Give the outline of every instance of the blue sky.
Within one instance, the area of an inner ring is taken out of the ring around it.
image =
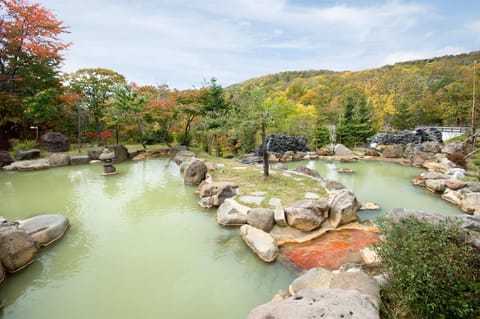
[[[172,88],[184,89],[199,86],[212,77],[216,77],[219,83],[226,86],[262,75],[292,70],[326,69],[335,71],[368,69],[397,62],[480,50],[480,1],[378,1],[374,0],[358,1],[212,0],[38,0],[69,27],[70,33],[64,37],[66,41],[73,42],[73,46],[66,52],[63,70],[68,72],[87,67],[100,67],[112,69],[126,76],[127,80],[142,85],[168,84]]]

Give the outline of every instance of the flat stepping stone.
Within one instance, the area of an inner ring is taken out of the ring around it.
[[[266,197],[258,196],[243,195],[239,197],[239,201],[249,204],[251,204],[260,205],[265,198]]]
[[[257,191],[250,193],[250,195],[255,196],[264,196],[268,193],[267,192],[261,191]]]
[[[315,193],[310,192],[306,192],[305,195],[305,199],[310,199],[315,200],[320,199],[320,195],[319,195]]]

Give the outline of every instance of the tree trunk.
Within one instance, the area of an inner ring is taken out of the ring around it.
[[[215,151],[216,157],[220,157],[220,147],[218,139],[218,135],[216,134],[214,135]]]
[[[265,120],[262,119],[262,131],[261,135],[262,139],[262,148],[263,160],[264,172],[264,176],[269,176],[269,168],[268,155],[266,141],[266,125]]]

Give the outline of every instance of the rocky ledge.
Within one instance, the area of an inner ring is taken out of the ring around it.
[[[46,214],[16,221],[7,221],[1,217],[0,228],[0,283],[4,281],[6,276],[6,270],[10,273],[14,273],[26,267],[35,261],[35,255],[41,249],[49,246],[61,238],[66,231],[69,225],[69,221],[65,216],[57,214]]]

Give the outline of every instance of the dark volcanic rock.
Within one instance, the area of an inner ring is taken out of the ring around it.
[[[5,151],[0,151],[0,168],[4,166],[10,165],[13,161],[13,160],[10,155],[9,152]]]
[[[279,153],[283,154],[288,151],[299,152],[307,152],[311,150],[307,146],[307,141],[305,137],[299,136],[271,135],[267,140],[267,148],[268,152]]]
[[[443,143],[442,136],[442,132],[435,128],[430,128],[420,129],[420,128],[413,131],[403,131],[396,134],[379,133],[372,137],[371,142],[372,143],[388,145],[391,144],[403,144],[405,145],[411,143],[416,144],[420,144],[426,142],[434,142]]]
[[[41,138],[42,144],[44,149],[51,152],[65,152],[69,150],[70,148],[70,143],[67,137],[64,135],[58,132],[49,132],[41,136]]]
[[[21,150],[17,152],[15,156],[15,160],[20,161],[24,160],[28,160],[35,159],[40,157],[40,150],[38,149],[33,149],[29,150]]]

